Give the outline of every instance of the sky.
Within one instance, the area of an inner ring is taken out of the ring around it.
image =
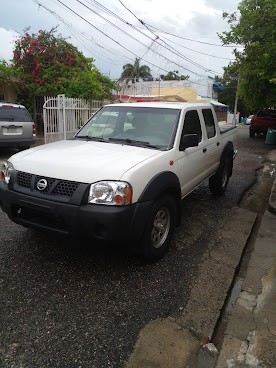
[[[234,59],[233,53],[234,47],[223,47],[217,33],[229,30],[229,25],[222,17],[223,11],[230,13],[236,11],[240,0],[136,0],[0,0],[0,3],[5,2],[5,6],[1,6],[0,19],[0,58],[9,61],[13,55],[14,41],[30,26],[29,33],[37,33],[40,29],[49,31],[52,27],[57,27],[56,35],[61,34],[66,40],[74,45],[88,57],[93,57],[95,65],[101,72],[113,79],[119,78],[126,63],[133,63],[136,57],[141,58],[140,65],[148,65],[154,78],[173,70],[177,70],[180,75],[189,75],[191,80],[198,80],[205,76],[223,75],[223,67],[228,65],[230,61]]]

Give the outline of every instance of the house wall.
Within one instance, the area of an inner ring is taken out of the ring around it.
[[[168,87],[164,88],[163,87],[159,88],[152,88],[151,90],[151,94],[153,95],[157,95],[166,96],[175,95],[180,97],[184,100],[188,101],[189,102],[196,102],[197,100],[197,93],[195,89],[191,87],[184,87],[180,88],[174,87]]]
[[[4,85],[0,83],[0,99],[7,101],[14,102],[18,101],[17,100],[17,94],[16,89],[12,86]]]
[[[191,87],[191,83],[188,81],[140,81],[133,84],[131,82],[129,85],[125,86],[126,85],[121,85],[122,89],[121,92],[122,94],[131,95],[152,95],[152,89],[153,89],[157,90],[156,95],[160,95],[159,90],[161,91],[162,88],[176,88],[180,89],[182,88]]]
[[[191,82],[191,86],[197,90],[197,94],[203,98],[207,98],[212,99],[214,98],[213,93],[213,87],[214,79],[210,77],[203,77],[205,78],[200,78],[195,80]]]
[[[133,83],[129,83],[128,85],[121,84],[122,89],[121,92],[122,94],[131,95],[178,95],[182,97],[186,100],[191,102],[196,101],[195,95],[198,95],[203,98],[218,100],[218,96],[217,92],[213,88],[214,78],[207,76],[206,77],[200,78],[194,80],[164,81],[163,80],[157,81],[141,81]]]

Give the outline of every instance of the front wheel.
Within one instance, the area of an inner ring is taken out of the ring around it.
[[[169,248],[175,227],[176,221],[176,207],[175,200],[169,195],[165,195],[156,200],[152,208],[151,214],[149,220],[147,224],[140,244],[139,245],[141,255],[145,258],[149,260],[154,261],[159,259],[163,257]]]
[[[227,157],[222,164],[218,170],[209,180],[209,188],[212,194],[215,195],[219,196],[224,194],[228,185],[229,180],[231,171],[231,162],[229,158],[230,157]]]
[[[250,130],[249,133],[250,138],[254,138],[255,136],[255,132]]]

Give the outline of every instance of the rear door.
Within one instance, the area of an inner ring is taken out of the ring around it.
[[[22,139],[31,139],[33,134],[33,121],[30,115],[26,109],[22,107],[9,104],[1,104],[0,109],[0,140],[4,141],[7,140],[7,141],[11,139],[20,141]]]
[[[208,176],[215,172],[219,164],[221,152],[222,143],[218,137],[219,133],[216,129],[214,111],[210,108],[204,108],[201,110],[205,127],[206,133],[206,140],[205,144],[207,160],[208,162],[207,166],[208,172],[207,171]]]
[[[185,112],[183,126],[181,135],[190,134],[198,134],[198,146],[186,148],[184,151],[177,151],[178,176],[180,181],[182,197],[183,197],[191,191],[203,181],[206,177],[206,171],[208,171],[208,160],[204,136],[205,138],[205,128],[200,117],[199,109],[192,109]]]

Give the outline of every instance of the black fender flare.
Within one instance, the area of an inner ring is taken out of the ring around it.
[[[221,156],[220,163],[219,167],[217,171],[219,171],[224,165],[226,158],[229,158],[231,163],[230,173],[230,177],[232,175],[233,167],[233,162],[234,150],[233,143],[230,141],[228,141],[224,148]]]
[[[165,194],[170,194],[174,199],[176,204],[177,216],[177,225],[179,225],[181,220],[181,188],[180,184],[179,179],[175,173],[168,171],[163,172],[159,173],[151,179],[145,187],[138,200],[138,202],[142,202],[153,201],[159,197]]]

